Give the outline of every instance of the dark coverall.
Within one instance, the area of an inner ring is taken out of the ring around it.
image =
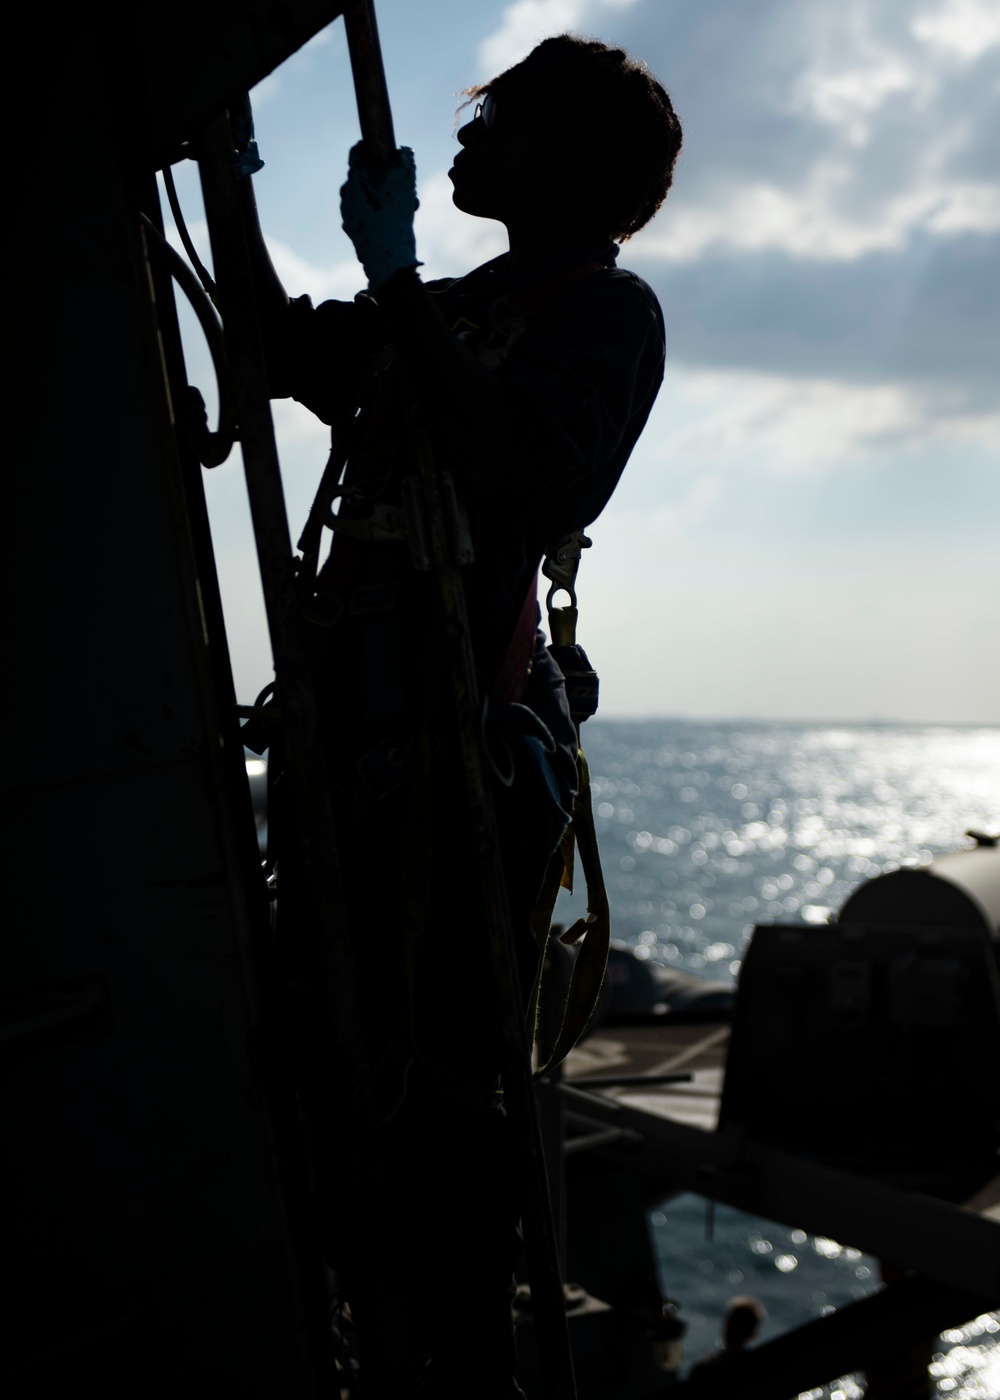
[[[327,1257],[344,1282],[359,1329],[363,1369],[388,1391],[430,1355],[433,1394],[475,1382],[475,1395],[510,1396],[512,1389],[511,1277],[519,1250],[518,1207],[510,1164],[508,1121],[494,1101],[501,1064],[501,1035],[432,579],[412,569],[406,544],[368,544],[339,536],[322,575],[326,622],[312,637],[320,709],[364,1022],[375,1046],[386,1121],[375,1130],[356,1127],[334,1070],[323,1084],[324,1109],[312,1126]],[[425,423],[438,464],[451,472],[469,512],[476,560],[463,571],[480,695],[489,699],[487,738],[497,766],[513,783],[492,782],[522,985],[530,989],[539,953],[528,920],[549,860],[569,817],[575,782],[576,737],[558,670],[538,636],[530,669],[511,663],[512,642],[545,547],[594,520],[611,496],[663,379],[664,331],[658,302],[643,280],[615,267],[616,244],[592,243],[535,256],[499,257],[460,279],[427,284],[450,327],[502,380],[522,453],[496,470],[485,442],[457,441],[451,423]],[[415,470],[407,447],[411,398],[404,367],[394,360],[378,303],[367,295],[352,303],[294,301],[268,337],[272,394],[297,398],[336,429],[355,412],[346,477],[364,499],[398,504],[401,477]],[[279,846],[279,907],[288,922],[310,917],[296,892],[294,840]],[[511,309],[522,329],[509,335]]]

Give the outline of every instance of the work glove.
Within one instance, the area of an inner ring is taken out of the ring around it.
[[[241,178],[256,173],[264,167],[264,161],[260,158],[254,134],[254,125],[249,93],[244,93],[235,99],[229,109],[230,127],[234,148],[234,157],[237,176]]]
[[[347,182],[341,187],[341,211],[344,230],[351,239],[368,279],[369,291],[375,291],[397,270],[422,266],[416,255],[413,219],[419,204],[416,193],[415,161],[412,150],[406,147],[398,149],[386,167],[371,160],[362,142],[350,150]]]

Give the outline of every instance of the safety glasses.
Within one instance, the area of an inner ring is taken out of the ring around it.
[[[487,93],[483,101],[477,103],[474,112],[474,119],[478,120],[481,119],[485,127],[488,129],[492,126],[495,118],[495,104],[491,94]]]

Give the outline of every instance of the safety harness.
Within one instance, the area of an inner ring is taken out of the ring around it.
[[[543,1078],[559,1066],[585,1031],[596,1010],[606,969],[610,940],[610,911],[594,823],[589,768],[582,746],[577,750],[578,784],[571,821],[552,859],[532,916],[532,926],[542,954],[528,1009],[529,1034],[537,1041],[538,1009],[542,998],[550,941],[553,935],[552,916],[560,887],[572,892],[574,881],[574,849],[578,850],[587,890],[587,914],[558,936],[563,945],[579,945],[556,1039],[545,1061],[535,1069],[535,1079]],[[576,641],[578,611],[575,584],[583,549],[593,544],[583,532],[574,532],[548,550],[541,569],[550,582],[546,603],[551,640],[549,651],[562,672],[571,716],[577,728],[598,709],[599,679],[582,647]],[[569,597],[568,605],[554,606],[555,595],[565,592]]]
[[[299,543],[298,584],[304,618],[316,628],[318,648],[345,612],[368,614],[366,628],[391,629],[392,596],[406,545],[411,567],[423,573],[431,568],[417,476],[404,476],[390,501],[375,498],[389,478],[369,468],[353,483],[342,480],[351,448],[351,424],[341,426]],[[573,892],[575,853],[578,849],[587,891],[587,915],[559,937],[565,945],[579,944],[556,1042],[543,1065],[534,1071],[537,1080],[552,1072],[576,1043],[593,1016],[601,990],[610,940],[609,908],[593,820],[589,771],[582,747],[577,749],[578,784],[571,821],[550,864],[530,921],[542,956],[527,1010],[529,1038],[535,1041],[539,1006],[548,984],[544,978],[553,912],[560,887]],[[575,532],[548,549],[539,568],[551,582],[546,601],[551,640],[549,651],[563,674],[572,718],[577,728],[597,710],[598,678],[575,635],[578,613],[575,586],[582,550],[592,543],[582,532]],[[573,264],[555,277],[526,291],[497,298],[490,306],[488,334],[462,318],[452,328],[487,369],[498,370],[529,323],[553,305],[580,279],[607,268],[605,261],[589,260]],[[536,644],[538,569],[534,571],[488,699],[491,704],[518,703],[526,690]],[[473,552],[468,520],[449,473],[442,473],[446,508],[458,562],[472,562]],[[391,349],[378,364],[367,413],[377,413],[392,390],[394,356]],[[321,570],[317,568],[324,527],[334,532],[334,544]],[[372,568],[370,545],[394,545],[381,563]],[[555,595],[568,593],[569,605],[554,607]],[[410,909],[415,928],[420,911]]]

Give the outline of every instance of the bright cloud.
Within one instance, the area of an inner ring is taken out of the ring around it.
[[[879,459],[934,439],[943,449],[971,443],[985,450],[1000,450],[1000,412],[974,413],[933,401],[926,394],[895,383],[855,384],[824,378],[800,378],[740,371],[690,371],[668,366],[667,378],[639,451],[640,470],[650,475],[644,491],[675,463],[696,463],[709,472],[752,463],[755,469],[780,474],[876,465]],[[696,498],[701,512],[711,504],[715,494]],[[683,511],[678,518],[688,524]]]
[[[903,250],[914,234],[922,230],[943,234],[1000,232],[1000,187],[977,181],[933,181],[891,194],[876,205],[859,210],[843,197],[853,178],[850,168],[840,159],[816,163],[798,189],[787,189],[765,181],[753,181],[721,192],[714,201],[685,205],[682,199],[658,222],[634,241],[636,249],[674,261],[691,261],[710,251],[726,249],[748,252],[775,250],[800,258],[820,260],[853,260],[874,252]]]
[[[796,87],[793,106],[811,114],[833,127],[841,128],[851,145],[862,148],[870,140],[873,122],[881,108],[895,94],[912,91],[921,86],[919,75],[912,66],[891,53],[882,53],[869,62],[826,73],[814,72],[805,74]]]
[[[990,47],[1000,45],[1000,10],[993,0],[946,0],[943,4],[920,15],[912,23],[912,32],[920,40],[950,52],[962,59],[976,59]]]
[[[873,253],[904,250],[920,234],[949,237],[1000,232],[1000,190],[984,133],[996,129],[1000,68],[991,74],[986,67],[1000,42],[1000,10],[989,0],[948,0],[911,19],[904,4],[871,5],[865,0],[847,0],[833,8],[824,0],[772,1],[762,5],[757,30],[728,2],[707,12],[704,29],[686,15],[658,45],[669,53],[697,45],[703,70],[716,75],[710,98],[681,70],[674,85],[689,137],[672,200],[640,246],[670,261],[693,261],[718,251],[757,252],[768,250],[807,260],[857,260]],[[655,56],[658,11],[646,0],[633,15]],[[645,40],[629,33],[634,48],[646,53]],[[740,44],[740,63],[732,63],[732,43]],[[731,24],[720,26],[718,8],[724,10]],[[715,32],[726,35],[725,46],[712,40]]]
[[[789,86],[788,109],[793,118],[805,117],[826,125],[833,137],[859,149],[867,145],[890,104],[904,94],[917,108],[925,108],[937,89],[938,75],[923,53],[891,28],[864,0],[849,0],[835,13],[813,1],[803,13],[805,21],[799,45],[803,68],[797,74],[789,70],[785,79]],[[779,107],[783,99],[780,90],[775,94]]]
[[[635,4],[637,0],[516,0],[504,10],[501,25],[479,45],[478,58],[484,72],[497,73],[519,61],[543,38],[562,32],[598,30],[610,20],[612,12],[621,10]]]
[[[501,23],[479,46],[483,71],[497,71],[517,61],[543,36],[567,28],[595,32],[634,49],[675,86],[670,67],[678,54],[697,54],[698,71],[714,75],[710,95],[682,69],[675,76],[681,116],[688,124],[688,141],[669,206],[635,247],[673,262],[693,261],[722,250],[753,252],[772,250],[798,259],[851,261],[876,253],[902,250],[918,235],[992,234],[1000,230],[1000,190],[993,171],[972,154],[982,131],[991,125],[1000,84],[972,77],[971,68],[1000,43],[1000,12],[993,0],[941,0],[911,17],[908,4],[869,5],[868,1],[770,0],[760,6],[758,24],[749,24],[741,8],[725,2],[696,11],[663,7],[658,0],[518,0],[504,10]],[[758,131],[761,145],[747,152]]]
[[[267,243],[275,269],[287,292],[293,297],[309,295],[315,304],[327,299],[351,300],[366,284],[364,273],[356,258],[352,256],[326,267],[317,266],[299,255],[288,244],[268,236]]]

